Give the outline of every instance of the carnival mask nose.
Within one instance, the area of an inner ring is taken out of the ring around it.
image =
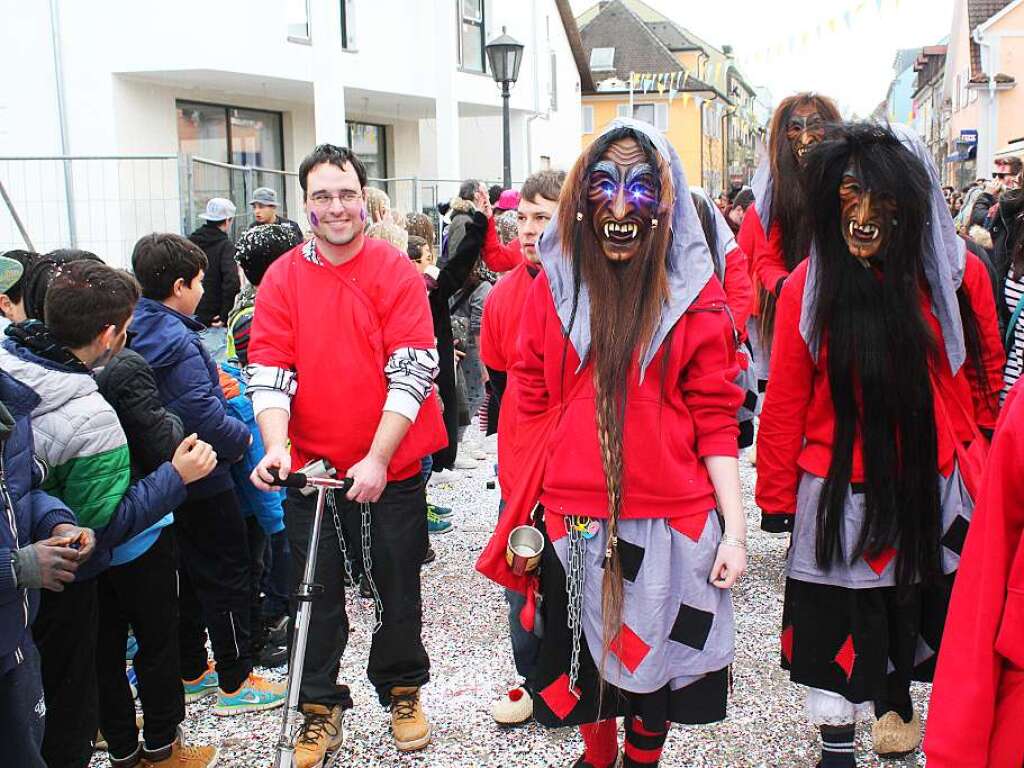
[[[895,224],[895,205],[888,197],[875,194],[869,189],[865,189],[853,170],[844,175],[839,192],[841,212],[842,235],[851,254],[866,266],[869,260],[877,255],[888,239]]]

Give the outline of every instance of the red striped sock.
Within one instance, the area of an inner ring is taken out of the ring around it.
[[[623,764],[624,768],[631,768],[657,766],[660,759],[667,734],[667,722],[664,730],[657,732],[646,729],[638,718],[627,719],[625,727],[624,760]]]
[[[617,721],[614,718],[579,726],[585,745],[584,761],[595,768],[608,768],[614,765],[618,754],[617,731]]]

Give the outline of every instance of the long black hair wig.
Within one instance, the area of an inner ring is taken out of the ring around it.
[[[815,337],[819,345],[827,340],[826,361],[835,416],[831,464],[819,502],[816,556],[823,568],[842,556],[842,532],[846,498],[851,479],[855,436],[862,438],[865,504],[863,523],[850,557],[875,557],[895,547],[897,582],[903,586],[938,574],[941,519],[937,470],[937,440],[930,368],[941,348],[922,312],[921,290],[924,285],[922,235],[928,218],[931,183],[926,168],[887,128],[872,124],[849,124],[838,127],[808,155],[804,177],[811,235],[820,261],[816,289]],[[852,168],[872,196],[887,196],[897,204],[896,222],[869,270],[850,254],[843,236],[838,190],[846,171]]]

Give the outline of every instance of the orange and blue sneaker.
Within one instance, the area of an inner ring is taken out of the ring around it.
[[[213,708],[213,715],[225,717],[250,712],[268,710],[282,706],[285,702],[286,696],[286,688],[284,684],[271,682],[251,672],[248,677],[235,692],[227,692],[218,688],[217,701]]]
[[[198,701],[207,696],[213,695],[218,692],[219,684],[219,677],[212,663],[208,662],[208,666],[205,672],[194,680],[183,680],[184,695],[185,703],[193,703]]]

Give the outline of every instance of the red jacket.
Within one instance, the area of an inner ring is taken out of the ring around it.
[[[501,243],[497,235],[494,217],[489,217],[482,252],[482,259],[487,267],[496,272],[508,272],[524,262],[520,241],[516,239],[506,246]]]
[[[642,384],[636,361],[628,373],[624,443],[623,517],[631,518],[672,518],[704,515],[716,505],[714,491],[702,460],[706,456],[737,456],[737,411],[742,399],[741,389],[733,383],[739,370],[727,337],[730,322],[724,310],[724,294],[717,280],[711,280],[679,321],[650,364]],[[569,396],[547,445],[534,447],[548,452],[540,501],[556,513],[607,517],[607,493],[597,434],[591,366],[578,375],[579,358],[563,333],[545,274],[535,280],[523,312],[519,343],[520,358],[511,371],[519,390],[518,419],[537,418]]]
[[[384,241],[369,238],[358,255],[341,266],[313,263],[303,256],[303,243],[279,258],[268,270],[257,293],[249,350],[250,363],[296,371],[297,388],[291,403],[289,428],[294,466],[301,466],[311,459],[328,458],[341,474],[366,456],[379,423],[388,388],[383,366],[393,352],[401,348],[431,349],[435,347],[432,320],[423,280],[408,258]],[[446,436],[436,395],[431,392],[392,459],[388,471],[388,481],[405,479],[419,472],[421,459],[446,445]]]
[[[792,272],[778,301],[770,373],[757,442],[758,464],[756,502],[766,515],[795,513],[797,490],[801,470],[824,478],[829,472],[835,419],[827,370],[827,339],[822,342],[817,364],[798,330],[808,262],[804,261]],[[942,353],[932,371],[938,444],[938,470],[947,476],[952,468],[955,449],[941,405],[948,397],[943,393],[954,393],[962,408],[948,401],[945,407],[961,441],[969,444],[976,434],[965,414],[970,414],[979,428],[992,428],[996,422],[995,400],[976,396],[971,381],[970,360],[952,377],[947,357]],[[969,253],[963,284],[976,314],[984,351],[983,363],[992,395],[996,397],[1001,387],[1004,357],[998,331],[991,285],[984,265]],[[932,312],[927,291],[921,291],[921,307],[929,327],[943,350],[941,327]],[[864,478],[860,432],[855,436],[851,482],[861,482]]]
[[[498,281],[485,302],[481,326],[480,349],[481,358],[487,368],[508,373],[519,359],[518,341],[524,304],[534,281],[527,264],[523,263]],[[503,498],[508,499],[516,476],[516,469],[513,454],[517,424],[518,388],[515,377],[509,376],[499,412],[498,433],[498,476]]]
[[[1024,763],[1024,565],[1024,489],[1019,478],[1024,461],[1024,397],[1019,397],[1023,384],[1017,385],[1008,396],[991,452],[956,578],[936,670],[924,746],[929,768],[1020,768]]]
[[[747,255],[755,293],[760,285],[770,292],[774,292],[780,280],[787,278],[790,274],[786,267],[783,253],[781,228],[777,220],[772,224],[766,236],[755,205],[753,203],[747,210],[736,241]],[[755,301],[751,310],[754,316],[760,316],[760,308]]]
[[[723,284],[727,304],[732,314],[736,329],[739,334],[740,341],[745,341],[747,337],[747,322],[753,309],[754,301],[754,292],[749,272],[747,253],[739,246],[726,253],[726,260]]]

